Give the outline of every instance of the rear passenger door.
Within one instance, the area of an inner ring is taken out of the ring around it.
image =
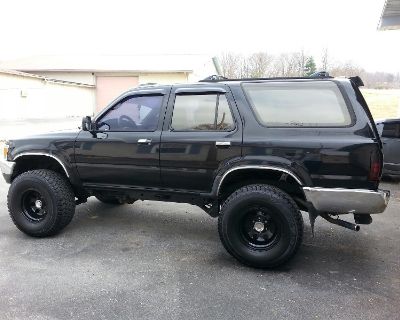
[[[171,94],[168,105],[168,109],[164,123],[161,139],[160,155],[161,173],[162,182],[164,187],[174,189],[182,189],[194,191],[211,191],[213,179],[218,169],[232,159],[241,156],[242,132],[242,125],[239,114],[231,94],[226,86],[214,87],[201,86],[189,88],[182,85],[173,88]]]

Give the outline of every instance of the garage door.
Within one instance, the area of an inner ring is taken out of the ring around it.
[[[122,93],[130,89],[138,86],[138,77],[124,76],[97,76],[96,81],[96,112],[100,111],[110,103],[114,99]]]

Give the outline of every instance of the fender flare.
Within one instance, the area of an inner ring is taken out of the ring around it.
[[[14,157],[13,160],[14,162],[19,158],[26,156],[43,156],[52,158],[58,162],[60,164],[64,171],[68,179],[70,179],[70,175],[65,165],[60,159],[59,157],[52,154],[39,152],[22,152]]]
[[[224,173],[219,180],[218,185],[216,189],[216,193],[214,194],[218,195],[220,190],[220,188],[224,180],[228,175],[234,171],[240,170],[253,169],[263,170],[276,171],[288,174],[289,175],[303,188],[304,184],[298,176],[291,171],[287,169],[281,167],[264,165],[242,165],[244,166],[239,166],[233,167],[229,169],[225,172]]]

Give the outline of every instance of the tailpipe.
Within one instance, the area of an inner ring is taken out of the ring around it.
[[[320,216],[329,222],[343,227],[357,232],[360,230],[360,226],[347,221],[342,220],[338,218],[334,218],[328,214],[326,213],[320,213]]]

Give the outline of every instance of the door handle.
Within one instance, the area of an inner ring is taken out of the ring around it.
[[[147,145],[151,144],[152,140],[151,139],[147,139],[143,138],[144,139],[138,139],[138,144],[149,144]]]
[[[108,134],[103,132],[99,132],[95,134],[95,137],[98,139],[104,139],[108,138]]]
[[[229,141],[216,141],[216,143],[215,143],[217,147],[225,147],[227,148],[231,146],[231,142]]]

